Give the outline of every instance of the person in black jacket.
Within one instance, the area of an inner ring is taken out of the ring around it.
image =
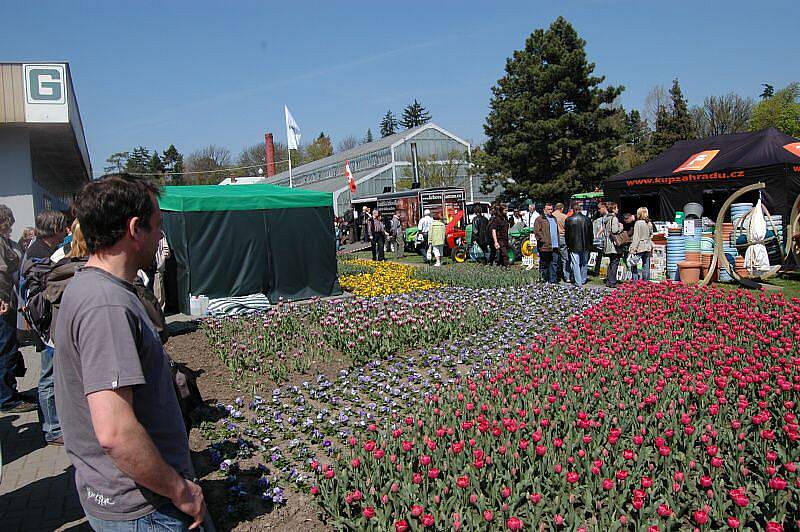
[[[35,221],[36,237],[26,251],[20,266],[20,279],[27,283],[35,280],[37,266],[49,268],[52,264],[50,258],[57,249],[67,234],[67,220],[63,213],[56,211],[43,211],[37,215]],[[39,404],[41,413],[42,431],[47,444],[58,446],[63,445],[62,429],[57,412],[54,388],[53,365],[54,348],[50,345],[46,345],[43,341],[37,341],[37,350],[40,354],[41,368],[38,389]]]
[[[483,216],[483,207],[475,204],[474,211],[475,216],[472,223],[472,240],[483,251],[483,256],[480,260],[483,264],[487,263],[491,251],[490,244],[491,239],[488,228],[489,222],[485,216]]]
[[[16,378],[23,374],[24,365],[17,341],[15,285],[21,257],[15,249],[15,243],[10,239],[11,231],[15,219],[11,209],[4,204],[0,204],[0,414],[25,412],[35,410],[36,406],[25,401],[22,395],[18,392]]]
[[[581,206],[579,202],[573,202],[572,209],[574,214],[566,219],[565,224],[565,238],[567,247],[569,250],[574,282],[576,286],[582,286],[587,282],[588,274],[588,260],[590,251],[593,246],[593,223],[580,210]]]

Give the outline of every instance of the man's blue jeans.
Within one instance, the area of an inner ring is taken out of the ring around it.
[[[588,281],[588,265],[589,251],[571,251],[570,253],[571,271],[573,276],[574,282],[576,286],[583,286]]]
[[[176,508],[173,504],[169,503],[162,506],[155,512],[137,519],[125,521],[115,521],[99,519],[87,514],[87,518],[92,528],[97,532],[146,532],[157,531],[161,532],[186,531],[192,523],[193,519]]]
[[[54,388],[53,369],[53,357],[54,351],[52,347],[47,346],[40,352],[41,358],[41,369],[40,378],[38,386],[38,393],[39,403],[42,414],[42,428],[44,435],[46,441],[51,442],[61,437],[62,433],[56,409]]]
[[[0,409],[4,409],[14,407],[18,401],[14,396],[17,391],[16,377],[15,372],[19,355],[16,333],[15,312],[9,312],[10,315],[0,316]]]

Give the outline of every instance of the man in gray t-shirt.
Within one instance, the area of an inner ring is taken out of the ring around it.
[[[143,529],[157,525],[168,530],[186,530],[200,525],[205,509],[201,488],[189,480],[193,475],[187,436],[174,390],[167,355],[131,282],[139,269],[150,264],[161,236],[157,190],[143,181],[133,181],[115,177],[88,184],[76,201],[76,211],[91,254],[87,266],[78,272],[64,291],[55,329],[55,386],[57,406],[61,418],[66,451],[75,468],[75,478],[80,501],[94,530],[116,530],[121,521]]]

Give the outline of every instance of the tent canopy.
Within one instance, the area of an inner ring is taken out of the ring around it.
[[[203,294],[212,298],[265,293],[274,304],[282,298],[292,300],[329,296],[341,293],[337,278],[332,194],[265,184],[236,186],[166,186],[159,200],[163,215],[163,227],[173,253],[167,264],[166,284],[169,309],[189,313],[189,294]]]
[[[605,188],[619,188],[688,182],[696,179],[684,180],[683,176],[696,175],[701,179],[706,176],[710,180],[726,179],[720,173],[736,170],[786,164],[800,164],[800,150],[797,146],[798,140],[773,128],[768,128],[760,131],[729,134],[700,139],[679,141],[659,156],[627,171],[608,178],[605,182]],[[716,172],[718,176],[710,176]],[[729,176],[735,178],[740,176]],[[663,180],[657,178],[668,178]]]
[[[159,201],[160,209],[166,211],[191,212],[232,211],[265,210],[312,207],[332,207],[332,195],[328,193],[267,184],[254,184],[243,186],[204,185],[192,186],[165,186]]]
[[[765,182],[766,188],[759,193],[750,194],[741,201],[754,202],[761,197],[772,214],[781,214],[787,222],[791,206],[800,191],[800,141],[771,128],[756,132],[745,132],[677,142],[660,156],[630,170],[609,178],[604,183],[605,199],[619,203],[621,212],[634,212],[639,207],[647,207],[654,219],[669,220],[689,202],[702,203],[705,216],[715,217],[727,197],[741,187],[758,182]]]

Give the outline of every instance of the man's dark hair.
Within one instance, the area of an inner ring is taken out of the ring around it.
[[[571,206],[571,208],[574,212],[578,212],[581,211],[582,204],[578,201],[574,201]]]
[[[67,224],[66,216],[62,213],[58,211],[42,211],[36,216],[35,223],[35,234],[37,238],[48,238],[66,230]]]
[[[473,214],[481,214],[483,213],[483,209],[481,205],[477,204],[479,205],[475,205],[473,209]]]
[[[549,202],[545,203],[545,208],[549,206],[549,207],[553,207],[553,204]]]
[[[160,196],[160,189],[151,182],[122,174],[114,174],[90,183],[83,188],[75,203],[76,214],[81,226],[90,253],[112,246],[124,237],[128,222],[132,217],[140,218],[140,227],[150,231],[150,219],[154,209],[150,195]]]

